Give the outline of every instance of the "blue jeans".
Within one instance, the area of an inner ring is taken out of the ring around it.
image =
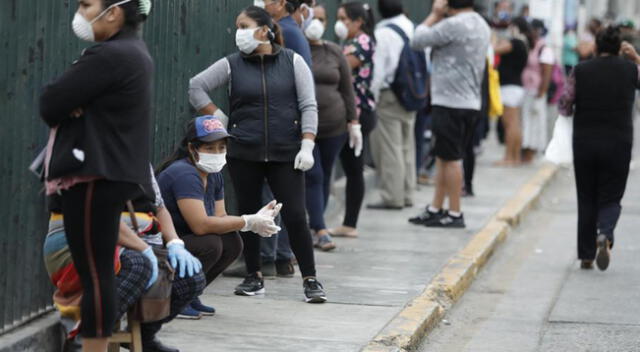
[[[282,229],[278,234],[268,238],[261,238],[261,257],[263,263],[272,263],[276,261],[290,261],[294,256],[289,243],[289,237],[288,232],[279,215],[276,220],[276,221]],[[263,189],[263,203],[266,204],[275,198],[274,197],[269,187],[265,181],[265,186]]]
[[[332,176],[332,172],[337,158],[346,143],[348,134],[343,134],[335,137],[324,138],[316,140],[316,144],[313,152],[315,161],[314,166],[305,173],[306,201],[306,206],[309,217],[309,222],[310,228],[316,231],[327,229],[324,219],[324,211],[328,201]]]

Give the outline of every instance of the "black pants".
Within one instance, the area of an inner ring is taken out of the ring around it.
[[[239,257],[242,252],[243,248],[242,240],[236,232],[222,235],[213,234],[207,235],[195,235],[191,234],[180,237],[185,243],[185,248],[197,258],[201,261],[206,279],[206,287],[213,281],[230,265]]]
[[[625,191],[631,158],[632,143],[610,140],[584,139],[586,140],[574,140],[573,144],[574,152],[574,164],[578,203],[578,257],[582,260],[591,260],[595,257],[597,245],[596,240],[598,233],[606,235],[613,244],[614,231],[621,212],[621,200]]]
[[[129,183],[101,180],[92,182],[78,184],[66,191],[62,192],[62,210],[66,235],[72,257],[83,287],[83,297],[81,305],[82,322],[81,331],[82,336],[86,338],[98,338],[111,336],[118,311],[114,265],[114,253],[118,237],[120,217],[126,201],[134,195],[139,186]]]
[[[463,160],[464,182],[464,186],[467,193],[473,194],[473,180],[475,172],[476,158],[475,148],[480,145],[488,122],[488,117],[482,116],[477,119],[473,128],[474,132],[473,137],[466,142],[464,159]]]
[[[312,240],[308,225],[305,208],[305,181],[303,172],[294,169],[293,162],[257,162],[228,158],[229,171],[232,178],[238,202],[238,209],[241,214],[255,214],[262,206],[262,188],[266,179],[277,201],[284,204],[281,212],[283,221],[288,230],[291,247],[298,261],[300,270],[303,277],[316,276],[315,263]],[[249,273],[259,272],[261,268],[260,245],[260,236],[254,233],[248,232],[242,234],[246,266]]]

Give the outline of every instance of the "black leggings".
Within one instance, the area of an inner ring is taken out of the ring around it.
[[[225,269],[237,259],[242,252],[243,246],[240,236],[236,233],[231,233],[222,235],[213,234],[205,235],[195,235],[191,234],[180,237],[185,243],[185,248],[201,261],[206,279],[206,287],[219,276]]]
[[[582,140],[574,140],[573,144],[575,177],[576,181],[578,204],[578,258],[582,260],[593,260],[596,254],[596,240],[599,233],[605,234],[612,243],[614,239],[614,231],[621,213],[621,201],[625,191],[631,158],[632,143],[612,140],[598,140],[594,138]]]
[[[241,214],[255,214],[262,206],[262,188],[266,179],[277,201],[283,203],[282,214],[283,221],[288,231],[291,247],[298,261],[300,270],[303,277],[316,276],[315,263],[312,240],[307,221],[305,202],[305,181],[303,172],[294,169],[293,162],[255,162],[228,158],[229,169],[238,202],[238,209]],[[247,270],[250,274],[261,270],[260,244],[260,236],[251,232],[246,232],[241,234],[244,244],[244,253]]]
[[[131,183],[100,180],[92,182],[77,184],[68,190],[62,192],[62,210],[66,235],[72,257],[83,287],[83,297],[81,305],[82,322],[81,329],[82,336],[86,338],[99,338],[111,336],[118,311],[114,265],[114,253],[118,237],[120,217],[126,201],[134,195],[139,186]]]

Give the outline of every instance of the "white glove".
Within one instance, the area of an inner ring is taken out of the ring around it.
[[[349,147],[354,149],[355,156],[356,158],[360,156],[362,152],[363,146],[363,137],[360,124],[355,124],[351,123],[353,124],[349,124]]]
[[[282,203],[277,203],[277,201],[273,200],[262,208],[257,214],[260,215],[268,216],[274,219],[278,216],[283,205]]]
[[[243,215],[242,217],[245,222],[245,226],[240,230],[243,232],[247,232],[251,231],[263,237],[270,237],[279,232],[282,229],[276,225],[272,217],[258,214],[253,215]]]
[[[217,117],[223,124],[226,130],[227,126],[228,128],[228,123],[229,119],[227,115],[220,109],[218,109],[214,112],[213,116]]]
[[[295,159],[294,165],[294,169],[304,171],[308,171],[313,167],[314,163],[313,151],[315,146],[315,141],[308,139],[303,139],[302,142],[301,148]]]

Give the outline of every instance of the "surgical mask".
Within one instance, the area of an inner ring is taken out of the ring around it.
[[[325,31],[325,27],[323,23],[319,20],[314,18],[304,32],[306,36],[309,40],[316,41],[320,40],[322,37]]]
[[[236,32],[236,45],[240,51],[246,54],[250,54],[254,52],[257,47],[261,44],[270,44],[270,41],[260,41],[254,38],[254,34],[260,27],[244,29],[238,29]]]
[[[130,2],[132,0],[124,0],[114,4],[110,6],[104,10],[97,16],[93,20],[89,21],[77,11],[72,22],[72,28],[77,37],[82,40],[93,42],[95,41],[95,34],[92,25],[111,9],[117,6]]]
[[[335,25],[334,30],[337,36],[340,40],[346,40],[348,36],[348,32],[349,32],[347,27],[344,23],[343,21],[337,21]]]
[[[226,153],[211,154],[209,153],[202,153],[198,152],[199,159],[196,164],[196,167],[202,171],[208,173],[217,173],[221,171],[226,164]]]
[[[304,3],[301,7],[307,9],[308,13],[308,17],[305,18],[303,14],[302,17],[302,24],[301,26],[303,30],[306,30],[314,19],[315,14],[314,13],[314,9],[305,4]]]
[[[264,9],[265,8],[265,4],[264,0],[254,0],[254,6],[259,7]]]
[[[510,12],[506,11],[499,11],[497,15],[498,19],[501,21],[506,22],[510,20],[511,19],[511,15]]]

